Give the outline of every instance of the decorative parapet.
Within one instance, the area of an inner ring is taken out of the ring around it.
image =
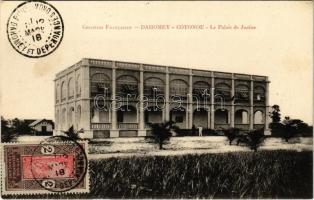
[[[84,59],[86,60],[88,65],[103,67],[111,68],[112,66],[112,61],[103,60],[95,59]]]
[[[232,73],[220,72],[214,72],[214,77],[221,78],[230,78],[231,80],[232,76]]]
[[[145,71],[160,72],[166,72],[166,67],[164,66],[148,65],[143,65],[144,72]]]
[[[170,73],[181,74],[188,75],[189,73],[189,69],[181,68],[173,67],[169,67],[169,71]]]
[[[260,81],[267,81],[267,77],[265,76],[261,76],[253,75],[253,80]]]
[[[189,75],[192,70],[192,75],[198,76],[209,77],[214,77],[226,79],[230,79],[235,78],[233,79],[247,80],[262,81],[269,82],[267,76],[252,75],[244,74],[235,74],[224,72],[211,71],[195,69],[182,68],[178,67],[163,66],[157,65],[144,64],[125,62],[96,59],[83,58],[82,60],[68,68],[56,74],[56,78],[55,80],[68,74],[75,70],[81,66],[91,66],[107,68],[112,68],[114,61],[116,67],[122,69],[126,69],[138,71],[141,70],[140,67],[142,65],[144,71],[153,72],[159,72],[166,73],[168,68],[168,72],[174,74],[178,74]]]
[[[234,78],[236,79],[251,80],[251,75],[243,74],[234,74]]]
[[[116,62],[116,67],[118,68],[127,69],[136,70],[140,70],[140,64],[133,63],[121,62]]]
[[[198,70],[192,69],[192,74],[198,76],[200,76],[211,77],[211,71],[202,70]]]

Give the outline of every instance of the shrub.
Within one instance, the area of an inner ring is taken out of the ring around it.
[[[270,125],[272,136],[284,138],[283,139],[288,142],[289,140],[290,139],[297,136],[312,136],[313,132],[313,128],[306,123],[305,124],[302,120],[296,119],[288,119],[283,122],[285,123],[271,123]]]
[[[271,118],[273,123],[279,123],[281,119],[280,109],[279,105],[276,105],[276,104],[272,106],[271,109],[271,113],[270,111],[269,115]]]
[[[247,134],[247,138],[246,143],[249,147],[251,149],[255,151],[255,153],[260,146],[261,146],[264,141],[264,129],[260,129],[251,131]]]
[[[301,134],[303,137],[313,137],[313,126],[306,126],[308,127],[304,127],[304,129]]]
[[[174,130],[176,134],[176,136],[182,136],[180,137],[187,136],[198,136],[199,134],[198,129],[194,128],[196,129],[191,128],[193,129],[183,129],[178,128],[174,129]],[[216,136],[218,135],[216,131],[217,130],[211,129],[203,129],[202,132],[202,136]]]
[[[176,133],[176,136],[182,136],[180,137],[185,136],[194,136],[198,135],[198,133],[197,135],[198,131],[194,131],[193,129],[182,129],[178,128],[173,131]]]
[[[204,136],[218,136],[218,134],[216,130],[212,129],[203,129],[202,134]]]
[[[284,124],[280,123],[270,123],[269,127],[271,130],[271,135],[275,137],[283,137],[283,136],[285,132],[284,128],[285,130],[285,128]]]
[[[231,128],[227,129],[224,129],[223,131],[225,136],[226,136],[229,141],[229,145],[231,145],[233,140],[235,140],[239,134],[240,130],[241,129],[235,128]]]
[[[71,126],[68,130],[68,131],[63,132],[71,139],[75,141],[81,139],[79,136],[79,132],[75,132],[73,126]]]
[[[152,137],[148,137],[145,139],[149,139],[152,138],[155,143],[159,144],[159,149],[161,150],[163,149],[163,145],[166,141],[170,141],[169,140],[172,135],[171,131],[174,129],[176,129],[178,128],[174,126],[174,122],[170,121],[163,123],[157,123],[149,124],[152,129]]]

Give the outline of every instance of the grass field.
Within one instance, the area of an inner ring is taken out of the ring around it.
[[[60,194],[53,195],[44,195],[32,196],[32,198],[59,198],[63,197],[74,198],[312,198],[312,151],[307,151],[301,152],[281,150],[269,151],[264,150],[256,152],[241,152],[214,154],[188,155],[172,156],[155,156],[122,158],[116,157],[90,161],[91,189],[90,194],[73,194],[64,196]],[[26,196],[20,196],[17,198],[26,198]],[[18,196],[11,196],[12,199]]]

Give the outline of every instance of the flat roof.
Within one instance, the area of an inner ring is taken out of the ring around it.
[[[139,70],[139,66],[141,65],[149,67],[161,68],[160,67],[164,68],[168,67],[168,69],[181,70],[185,71],[186,72],[190,70],[192,70],[192,74],[194,72],[213,72],[214,76],[219,74],[232,75],[240,77],[242,76],[246,76],[246,77],[250,76],[258,77],[264,79],[264,81],[268,81],[268,76],[250,74],[238,73],[234,73],[221,71],[217,71],[201,69],[191,67],[191,68],[180,67],[168,65],[160,65],[144,63],[128,62],[116,60],[97,59],[89,58],[82,58],[80,61],[69,67],[61,71],[56,74],[56,78],[63,75],[68,71],[70,73],[73,69],[82,65],[91,65],[97,67],[97,66],[101,67],[102,66],[107,68],[111,68],[112,66],[112,62],[116,62],[117,69],[131,69],[131,71],[133,66],[133,70]],[[120,64],[126,65],[122,67],[119,67],[119,63]],[[158,70],[164,72],[166,72],[162,70]],[[126,67],[129,65],[131,67]],[[137,65],[138,69],[136,67]]]

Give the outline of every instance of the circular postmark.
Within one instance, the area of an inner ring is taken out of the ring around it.
[[[48,55],[52,53],[58,47],[62,40],[64,32],[64,26],[62,18],[58,11],[50,4],[46,2],[42,1],[28,1],[21,4],[16,8],[13,11],[8,20],[7,25],[7,34],[9,41],[14,49],[21,54],[28,57],[35,58],[43,57]]]
[[[65,192],[70,190],[74,188],[77,189],[84,188],[86,187],[85,182],[88,165],[87,157],[85,153],[85,146],[67,137],[63,136],[53,136],[46,139],[39,144],[34,150],[31,157],[30,167],[32,176],[41,187],[47,190],[54,192]]]

